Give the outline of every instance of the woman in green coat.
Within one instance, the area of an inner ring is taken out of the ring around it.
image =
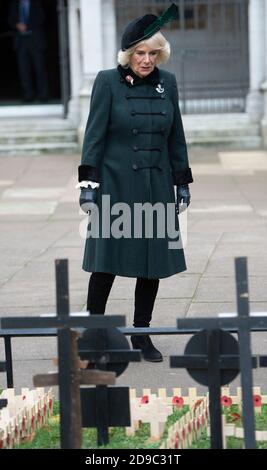
[[[79,168],[79,186],[83,188],[88,186],[97,187],[97,210],[92,210],[85,247],[83,269],[92,273],[89,282],[87,308],[91,314],[103,314],[111,287],[116,275],[136,278],[134,322],[134,327],[149,327],[160,278],[167,277],[186,270],[184,254],[180,241],[178,218],[175,209],[175,203],[190,203],[188,184],[193,181],[188,162],[187,150],[179,107],[176,79],[173,74],[160,69],[156,66],[170,57],[170,45],[159,31],[163,24],[176,16],[178,8],[173,4],[161,18],[149,14],[132,21],[126,28],[122,37],[122,48],[118,55],[119,67],[99,72],[95,80],[91,97],[90,111],[84,138],[81,164]],[[135,335],[131,337],[133,347],[141,349],[144,359],[155,362],[162,361],[162,355],[154,346],[149,335]],[[170,208],[172,208],[174,231],[170,234]],[[177,201],[175,197],[174,186],[177,186]]]

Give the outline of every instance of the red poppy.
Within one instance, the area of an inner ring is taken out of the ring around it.
[[[132,86],[134,82],[134,78],[130,75],[127,75],[126,78],[126,80],[130,83],[131,83]]]
[[[22,429],[23,431],[26,430],[26,420],[23,416],[22,423]]]
[[[253,395],[253,401],[254,407],[261,407],[262,405],[262,397],[259,395]]]
[[[238,413],[234,412],[229,415],[231,416],[233,421],[239,421],[241,419],[241,415]]]
[[[203,399],[200,399],[195,402],[193,410],[195,411],[200,405],[203,401]]]
[[[173,395],[172,401],[172,405],[178,408],[182,408],[184,405],[184,399],[182,397],[174,396]]]
[[[175,436],[175,445],[174,443],[175,449],[179,449],[179,439],[180,441],[179,437],[179,433],[177,432]]]
[[[146,395],[142,397],[141,400],[141,404],[145,404],[149,403],[149,397],[150,396]]]
[[[221,399],[221,405],[225,407],[230,407],[232,405],[232,401],[231,397],[227,396],[222,396]]]
[[[31,428],[35,428],[35,416],[32,416],[31,419]]]

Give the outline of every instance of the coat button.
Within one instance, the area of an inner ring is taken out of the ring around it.
[[[161,113],[162,115],[166,115],[168,113],[166,111],[162,111]]]
[[[136,115],[136,113],[137,112],[133,111],[131,113],[132,116]]]
[[[134,129],[136,128],[132,129],[132,133],[135,135],[139,134],[138,133],[138,129]]]
[[[160,95],[161,99],[165,99],[165,95],[161,95],[161,97]]]
[[[133,164],[132,167],[135,171],[136,170],[138,169],[138,166],[135,164]]]
[[[133,146],[133,150],[136,152],[140,149],[136,146]]]

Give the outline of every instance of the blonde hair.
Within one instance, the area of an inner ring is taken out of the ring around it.
[[[121,66],[126,67],[129,65],[131,55],[133,54],[136,48],[142,45],[148,46],[155,50],[159,50],[159,52],[156,63],[157,65],[168,60],[170,56],[171,49],[170,44],[166,39],[161,32],[156,32],[153,36],[146,40],[141,41],[125,51],[120,50],[118,53],[118,62]]]

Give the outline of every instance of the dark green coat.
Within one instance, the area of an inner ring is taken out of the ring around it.
[[[132,209],[134,203],[175,203],[174,184],[186,184],[192,182],[191,170],[188,165],[188,158],[184,134],[178,102],[178,94],[175,76],[167,71],[155,69],[150,80],[139,79],[133,86],[125,80],[118,68],[99,72],[95,80],[92,92],[90,110],[84,140],[81,165],[79,169],[79,181],[86,180],[99,181],[98,200],[101,221],[102,202],[101,195],[110,195],[111,205],[118,202],[127,203]],[[168,244],[170,240],[167,235],[163,238],[147,238],[143,236],[139,238],[105,238],[101,235],[102,225],[99,238],[88,238],[86,242],[83,265],[84,270],[90,272],[106,272],[121,276],[152,278],[164,278],[186,270],[183,249],[169,249]],[[155,89],[160,81],[160,90],[165,89],[161,94]],[[111,216],[111,222],[119,217]],[[179,222],[176,215],[176,229]]]

